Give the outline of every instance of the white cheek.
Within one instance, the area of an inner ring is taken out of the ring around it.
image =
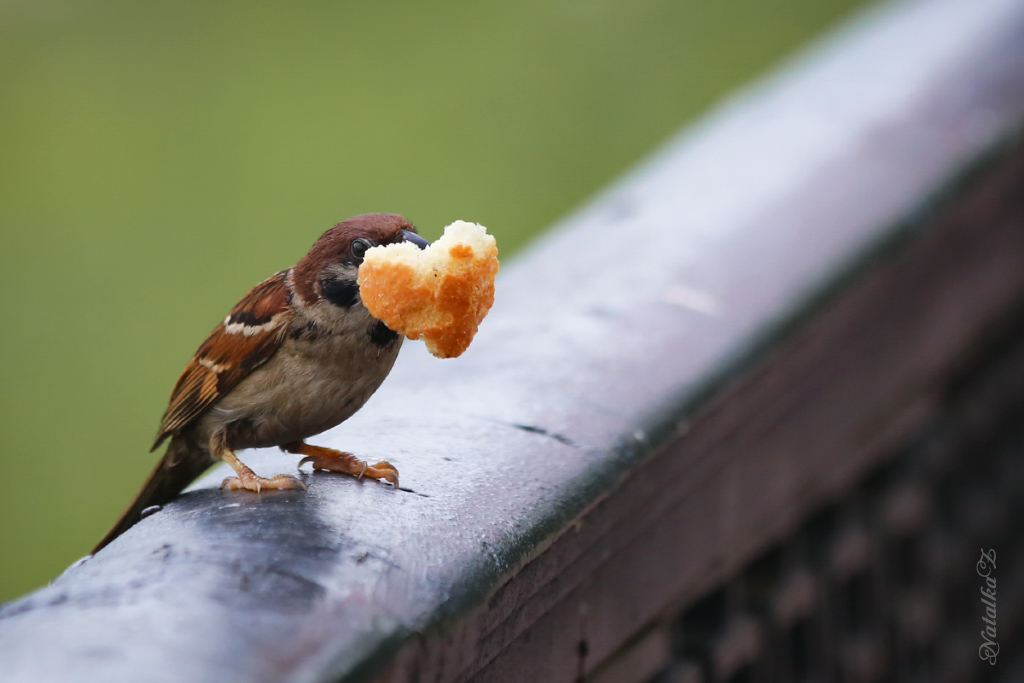
[[[335,335],[348,336],[365,335],[369,327],[375,320],[360,301],[350,307],[342,308],[321,300],[304,308],[298,317],[310,320],[319,326],[329,330]],[[352,343],[357,340],[351,339],[347,343]]]
[[[328,278],[343,279],[349,279],[355,281],[358,275],[358,266],[348,265],[350,264],[335,263],[327,266],[320,271],[319,276],[320,279]]]

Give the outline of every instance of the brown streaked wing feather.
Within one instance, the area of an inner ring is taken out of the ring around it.
[[[186,427],[203,414],[254,370],[269,360],[281,345],[290,322],[288,286],[286,280],[288,271],[282,271],[254,287],[232,310],[228,317],[218,325],[202,344],[187,365],[175,386],[152,449],[157,448],[164,439]]]

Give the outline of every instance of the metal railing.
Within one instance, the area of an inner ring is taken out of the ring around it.
[[[877,7],[772,77],[735,98],[519,256],[500,276],[496,304],[469,353],[445,364],[410,346],[371,405],[321,441],[399,466],[407,491],[330,475],[307,476],[308,491],[254,495],[218,491],[219,471],[42,590],[0,608],[0,655],[4,680],[205,681],[602,681],[895,680],[934,670],[947,654],[976,659],[981,636],[955,641],[971,618],[935,605],[947,591],[970,591],[980,538],[1012,558],[1020,460],[1000,445],[1015,432],[993,426],[933,457],[928,435],[944,426],[1021,413],[1014,389],[979,395],[1002,348],[1013,348],[1024,299],[1024,6],[1021,0],[916,0]],[[1016,604],[1008,574],[999,664],[971,660],[958,681],[1009,672]],[[256,452],[246,462],[279,470],[277,454]],[[936,543],[943,563],[914,559]],[[982,529],[953,533],[946,522]]]
[[[948,682],[1020,679],[1024,602],[1024,447],[1024,323],[985,349],[984,363],[971,364],[942,388],[945,408],[845,492],[806,516],[794,531],[782,537],[699,599],[663,614],[606,661],[590,680],[670,682],[843,681],[866,683],[896,681]],[[986,638],[986,604],[980,591],[990,576],[995,582],[995,638]]]

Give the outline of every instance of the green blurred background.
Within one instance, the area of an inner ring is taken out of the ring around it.
[[[413,1],[268,3],[259,1],[143,3],[124,0],[0,0],[0,460],[0,602],[42,585],[91,548],[131,498],[157,457],[147,452],[172,384],[199,342],[250,285],[297,260],[321,232],[348,215],[373,211],[402,212],[431,240],[456,217],[484,223],[496,235],[504,257],[602,186],[732,89],[757,76],[861,4],[855,0],[522,0],[514,3]]]

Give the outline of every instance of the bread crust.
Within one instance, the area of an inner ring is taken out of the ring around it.
[[[442,238],[423,250],[409,243],[375,247],[367,251],[359,271],[360,298],[370,313],[393,330],[413,339],[423,339],[432,354],[443,359],[460,356],[470,344],[494,300],[494,282],[499,266],[495,239],[481,225],[457,221],[447,227]]]

